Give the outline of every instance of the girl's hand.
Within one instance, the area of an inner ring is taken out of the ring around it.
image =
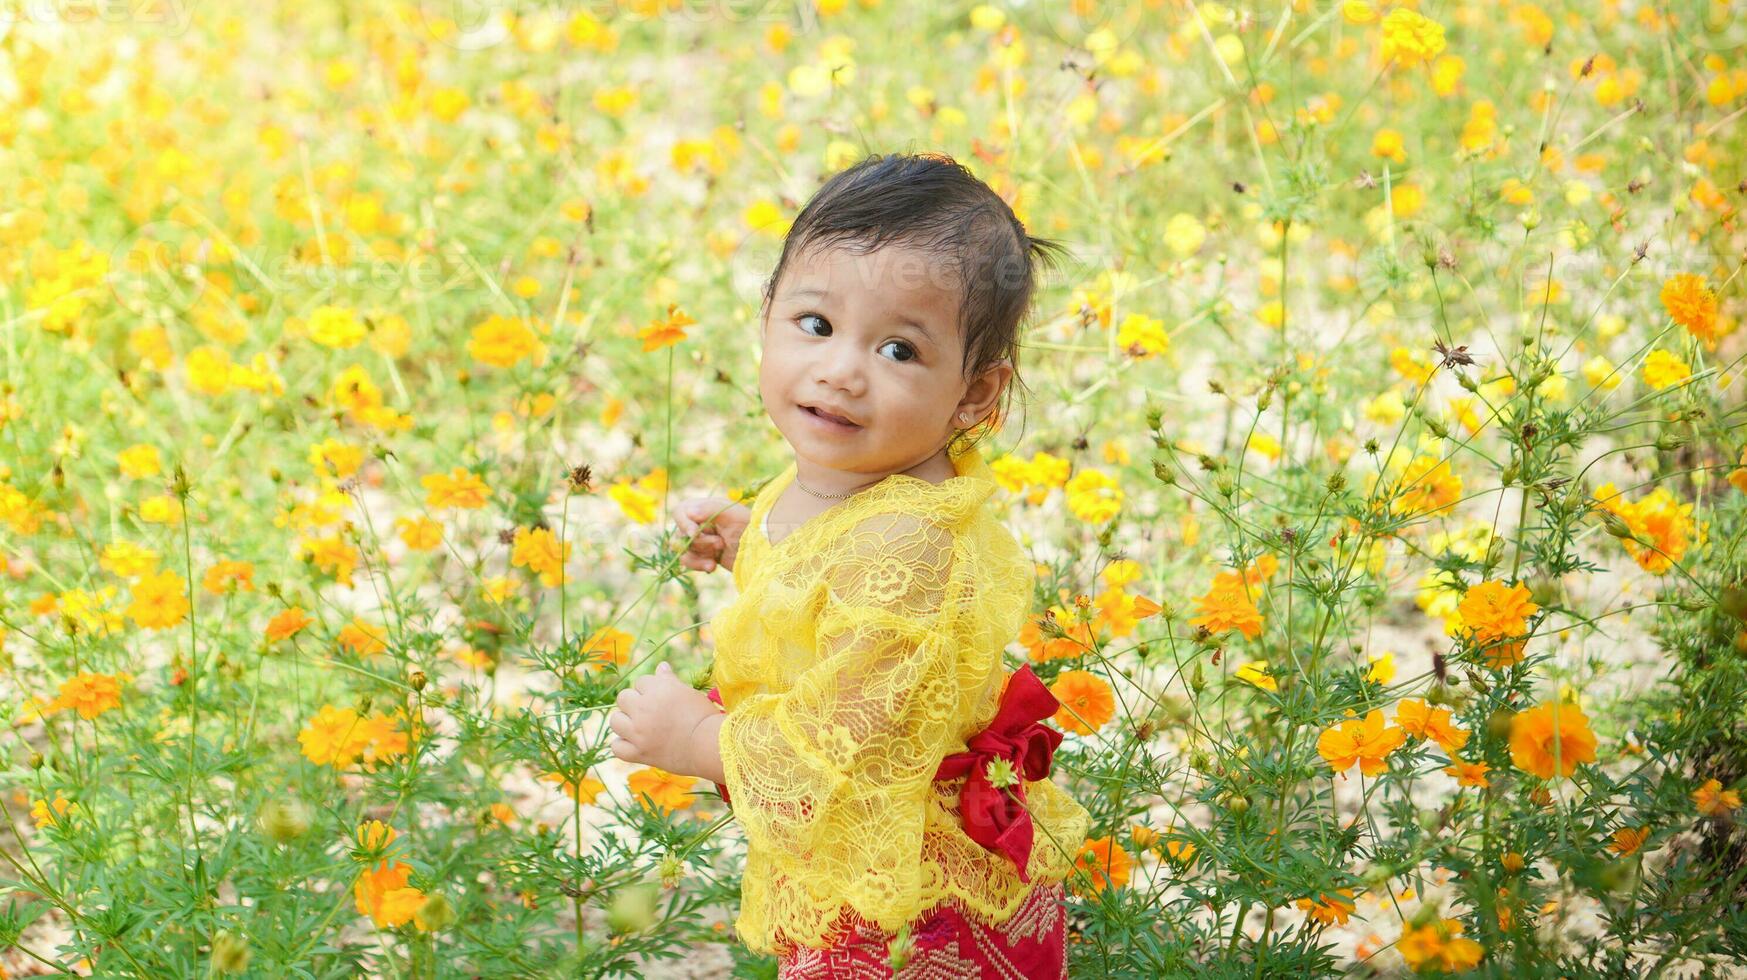
[[[703,692],[697,691],[678,677],[664,660],[657,667],[654,673],[638,678],[632,686],[618,694],[616,709],[608,715],[609,726],[617,736],[608,746],[615,756],[624,761],[652,766],[681,775],[702,775],[710,769],[698,757],[698,745],[695,735],[700,723],[719,714],[721,709]]]
[[[749,507],[718,497],[688,499],[680,503],[675,511],[678,530],[691,539],[691,544],[679,561],[687,568],[708,573],[720,566],[732,570],[741,537],[749,525],[751,513]]]

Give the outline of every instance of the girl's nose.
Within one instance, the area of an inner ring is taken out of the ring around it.
[[[814,369],[816,381],[833,387],[851,391],[858,390],[858,382],[860,370],[860,355],[847,344],[838,344],[834,350],[821,353]]]

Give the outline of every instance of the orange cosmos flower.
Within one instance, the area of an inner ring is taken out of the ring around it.
[[[1442,771],[1457,779],[1458,785],[1485,788],[1491,784],[1486,774],[1491,767],[1485,762],[1468,762],[1457,758],[1452,760],[1452,765],[1444,767]]]
[[[680,309],[677,304],[669,304],[665,318],[658,318],[640,330],[638,334],[644,352],[648,352],[679,343],[687,338],[684,327],[698,322]]]
[[[656,767],[647,767],[631,774],[628,780],[628,787],[641,805],[648,809],[651,802],[665,813],[689,807],[694,803],[696,798],[692,790],[697,781],[696,777],[679,775]]]
[[[1235,630],[1252,639],[1260,635],[1264,619],[1250,598],[1244,579],[1236,573],[1223,572],[1216,575],[1208,592],[1195,600],[1202,615],[1190,620],[1190,626],[1204,626],[1210,633],[1217,634]]]
[[[555,772],[542,775],[541,780],[556,783],[565,794],[580,804],[585,805],[591,804],[606,787],[604,783],[591,776],[583,775],[580,780],[573,782],[560,773]]]
[[[1446,43],[1443,25],[1407,8],[1395,8],[1382,21],[1380,55],[1383,61],[1409,67],[1430,61],[1445,49]]]
[[[348,764],[363,749],[363,741],[354,738],[359,719],[355,711],[325,704],[300,732],[298,738],[304,756],[318,765],[333,764],[337,768]]]
[[[418,551],[435,550],[442,542],[443,525],[433,520],[421,516],[416,518],[400,517],[394,521],[401,540],[409,550]]]
[[[1544,779],[1569,776],[1579,763],[1594,762],[1596,755],[1597,741],[1581,708],[1574,704],[1550,702],[1516,713],[1511,720],[1510,748],[1513,762],[1518,768]]]
[[[1101,678],[1087,671],[1071,670],[1060,673],[1049,689],[1063,705],[1051,719],[1063,730],[1083,735],[1093,734],[1111,720],[1115,711],[1115,701],[1112,687]]]
[[[174,571],[146,572],[131,590],[131,600],[125,614],[143,629],[170,629],[181,623],[190,610],[185,581]]]
[[[1655,390],[1663,390],[1685,382],[1691,375],[1691,367],[1678,356],[1668,351],[1659,348],[1651,351],[1644,360],[1641,371],[1644,382]]]
[[[1410,462],[1402,475],[1400,495],[1394,500],[1393,509],[1396,514],[1421,515],[1434,515],[1450,511],[1460,498],[1463,487],[1462,481],[1454,472],[1447,461],[1421,455]]]
[[[1396,722],[1411,736],[1417,738],[1429,738],[1438,743],[1446,753],[1453,755],[1465,745],[1470,735],[1469,731],[1455,726],[1449,708],[1432,708],[1426,702],[1416,699],[1408,699],[1400,702],[1397,709]]]
[[[1681,273],[1668,278],[1661,287],[1660,300],[1672,319],[1690,332],[1710,349],[1715,350],[1717,340],[1718,296],[1707,285],[1704,277],[1689,273]]]
[[[1047,612],[1055,626],[1046,630],[1043,613],[1030,618],[1021,629],[1018,639],[1027,649],[1029,659],[1036,662],[1058,659],[1073,659],[1081,656],[1094,645],[1093,623],[1079,619],[1075,614],[1059,606],[1051,606]],[[1062,635],[1053,635],[1059,631]]]
[[[1541,608],[1530,600],[1530,591],[1520,584],[1508,586],[1496,580],[1479,583],[1465,592],[1458,607],[1462,630],[1467,633],[1472,644],[1483,651],[1489,666],[1501,668],[1520,662],[1526,639],[1517,639],[1528,632],[1527,619]]]
[[[1278,684],[1276,680],[1268,671],[1269,662],[1265,660],[1252,660],[1240,665],[1235,674],[1238,679],[1264,690],[1278,692]]]
[[[1132,869],[1132,861],[1128,853],[1109,836],[1086,840],[1075,857],[1075,867],[1090,877],[1090,889],[1092,893],[1100,892],[1107,888],[1122,888],[1128,883]],[[1076,875],[1069,879],[1071,887],[1078,894],[1085,895],[1085,880]]]
[[[555,588],[560,584],[563,568],[571,553],[571,545],[567,542],[560,542],[550,529],[518,527],[514,534],[511,559],[511,567],[526,567],[540,578],[542,585],[548,588]]]
[[[457,466],[448,474],[431,474],[423,477],[421,483],[428,492],[426,505],[434,509],[453,507],[468,509],[477,509],[484,506],[490,499],[491,491],[481,479],[464,468]]]
[[[387,649],[383,628],[355,618],[340,630],[336,640],[339,645],[361,656],[375,655]]]
[[[1612,841],[1609,845],[1610,849],[1623,856],[1637,852],[1648,838],[1651,829],[1648,825],[1638,828],[1623,827],[1616,830],[1612,836]]]
[[[398,861],[391,863],[385,860],[380,865],[361,873],[355,884],[355,904],[359,913],[368,915],[378,928],[389,928],[410,922],[426,898],[423,892],[407,885],[411,872],[410,866]]]
[[[1470,969],[1477,965],[1485,952],[1478,942],[1460,937],[1463,927],[1459,919],[1445,918],[1438,922],[1416,927],[1406,924],[1395,946],[1409,967],[1417,972],[1429,969],[1453,972]]]
[[[1724,817],[1742,805],[1738,790],[1722,790],[1720,781],[1713,778],[1708,780],[1691,794],[1696,807],[1701,815],[1713,817]]]
[[[253,592],[252,578],[254,569],[252,563],[244,561],[220,561],[204,573],[202,583],[203,589],[211,594],[220,595],[235,591]]]
[[[359,825],[355,832],[358,853],[365,855],[362,859],[367,864],[372,858],[380,857],[388,851],[392,843],[398,836],[398,832],[379,820],[373,819]]]
[[[90,720],[120,705],[120,692],[121,676],[83,672],[61,683],[59,690],[59,695],[43,709],[45,714],[67,709],[74,709],[81,718]]]
[[[1311,919],[1325,926],[1345,924],[1356,907],[1353,889],[1341,889],[1335,894],[1324,893],[1314,898],[1303,898],[1296,900],[1297,907],[1306,911]]]
[[[1659,487],[1637,502],[1627,502],[1611,482],[1596,489],[1593,494],[1600,507],[1622,520],[1631,534],[1620,536],[1622,544],[1643,570],[1656,574],[1663,574],[1684,557],[1690,544],[1702,536],[1691,516],[1693,504],[1682,503],[1664,488]]]
[[[294,606],[274,615],[269,621],[264,631],[264,636],[268,642],[276,642],[290,637],[301,631],[314,622],[303,609]]]
[[[467,348],[469,355],[479,362],[501,368],[510,368],[526,358],[544,359],[545,345],[523,319],[493,314],[472,329]]]
[[[62,792],[57,789],[55,799],[52,803],[46,800],[33,800],[31,814],[36,827],[40,829],[52,823],[59,824],[74,804],[65,798]]]
[[[1387,756],[1406,741],[1406,732],[1399,727],[1386,726],[1382,710],[1373,708],[1363,721],[1351,719],[1338,726],[1324,731],[1319,737],[1317,745],[1319,754],[1330,764],[1334,771],[1343,774],[1355,763],[1359,763],[1362,775],[1373,776],[1380,774],[1387,768]]]
[[[587,666],[593,669],[603,669],[608,665],[622,667],[628,662],[631,648],[636,638],[626,632],[610,626],[599,628],[589,637],[582,650]]]

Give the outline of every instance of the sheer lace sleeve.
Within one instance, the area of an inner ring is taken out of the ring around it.
[[[734,811],[752,848],[761,850],[799,890],[787,889],[793,901],[835,905],[844,899],[870,920],[900,922],[920,889],[924,809],[934,774],[943,756],[961,746],[964,697],[986,684],[999,658],[961,658],[964,635],[959,627],[976,591],[962,577],[953,531],[909,514],[875,514],[859,520],[831,543],[823,564],[827,586],[814,629],[816,660],[786,692],[749,695],[729,713],[719,734],[723,768]]]

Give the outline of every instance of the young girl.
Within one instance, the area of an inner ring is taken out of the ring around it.
[[[749,948],[778,955],[781,978],[898,976],[1036,978],[1065,976],[1063,885],[1091,823],[1089,813],[1048,778],[1051,756],[1063,735],[1043,723],[1059,705],[1028,667],[1008,676],[1001,656],[1028,616],[1035,572],[1030,559],[990,511],[993,473],[967,434],[988,426],[1014,372],[1019,322],[1031,303],[1037,259],[1059,246],[1031,238],[997,194],[948,157],[872,156],[827,181],[798,215],[763,294],[761,400],[796,457],[745,506],[712,497],[680,506],[678,528],[693,539],[682,563],[696,570],[730,567],[740,596],[712,619],[716,655],[708,697],[681,682],[664,664],[623,693],[610,719],[616,756],[712,780],[744,829],[748,847],[736,932]]]

